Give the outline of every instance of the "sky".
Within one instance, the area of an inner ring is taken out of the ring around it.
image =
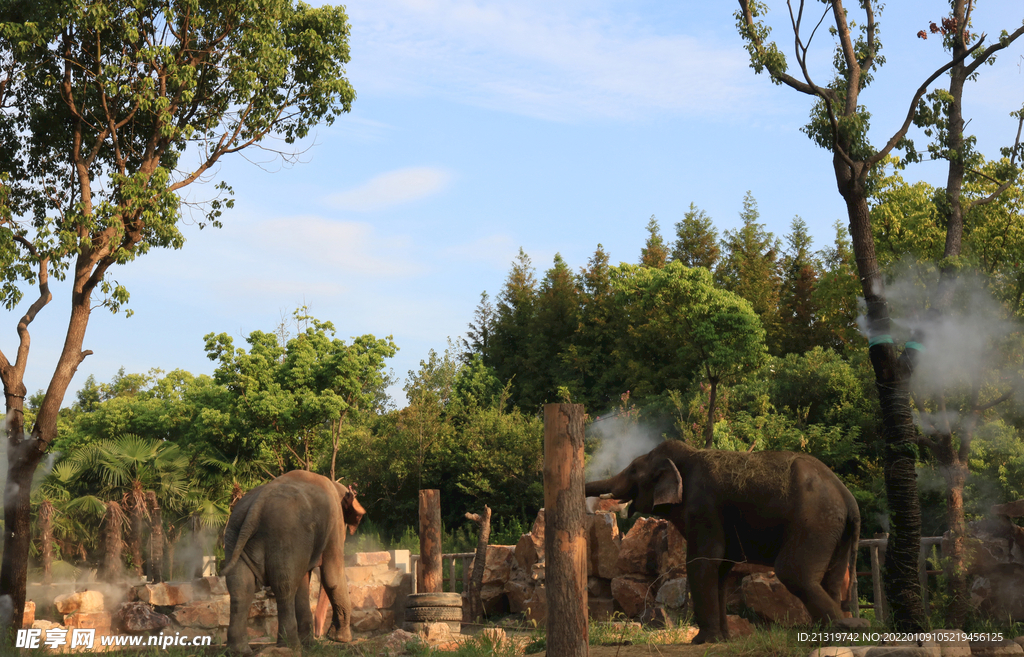
[[[89,374],[108,382],[118,371],[181,370],[211,374],[215,365],[205,357],[203,335],[226,332],[241,346],[253,330],[272,331],[299,306],[334,325],[343,340],[359,335],[393,336],[400,352],[388,363],[399,382],[390,390],[401,407],[403,382],[432,349],[441,352],[464,333],[483,292],[497,297],[520,247],[529,255],[540,279],[557,253],[578,271],[601,243],[614,263],[638,261],[652,214],[668,242],[691,202],[708,213],[719,231],[738,228],[744,193],[752,193],[768,231],[784,238],[795,215],[807,222],[816,249],[832,245],[836,220],[847,223],[828,155],[801,133],[812,100],[754,73],[734,25],[734,3],[602,0],[352,0],[346,4],[351,26],[351,59],[346,74],[358,94],[351,112],[316,130],[292,165],[284,165],[267,150],[224,161],[214,177],[233,186],[237,205],[223,216],[224,227],[202,229],[186,218],[184,249],[154,251],[112,273],[131,293],[132,318],[95,309],[84,345],[94,352],[80,366],[65,405]],[[886,63],[861,99],[872,115],[872,138],[879,144],[901,124],[914,90],[945,60],[939,37],[921,40],[913,35],[949,11],[947,2],[890,3],[879,19]],[[1024,104],[1023,39],[1006,50],[965,91],[965,113],[982,153],[991,158],[1013,141],[1017,122],[1008,114]],[[31,325],[32,349],[25,382],[30,393],[47,386],[63,341],[69,309],[68,288],[54,283],[54,300]],[[994,38],[1024,21],[1021,1],[985,0],[975,10],[974,31]],[[834,42],[821,29],[810,47],[811,76],[826,83]],[[773,34],[792,62],[793,40],[784,3],[771,2]],[[1,325],[0,348],[13,357],[20,307]],[[923,163],[904,176],[942,185],[941,165]],[[209,198],[213,184],[189,188],[191,199]]]

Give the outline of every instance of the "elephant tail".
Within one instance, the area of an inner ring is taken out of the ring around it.
[[[258,528],[260,520],[263,503],[263,496],[259,496],[248,509],[240,527],[237,535],[233,551],[224,565],[221,570],[221,575],[226,575],[239,561],[245,547],[249,540]]]

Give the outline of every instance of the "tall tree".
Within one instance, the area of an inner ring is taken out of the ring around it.
[[[682,220],[676,224],[676,239],[671,254],[671,260],[680,262],[688,267],[703,267],[713,271],[718,263],[721,251],[717,231],[714,227],[711,217],[692,202]]]
[[[868,140],[869,116],[859,97],[880,65],[877,14],[881,9],[874,0],[860,0],[859,7],[864,16],[858,25],[852,23],[842,0],[828,0],[821,21],[832,14],[831,30],[837,41],[832,80],[824,86],[813,81],[807,57],[819,20],[809,33],[802,28],[806,3],[802,0],[790,12],[799,78],[789,74],[786,59],[775,43],[768,41],[769,28],[761,20],[768,7],[757,0],[739,0],[737,24],[757,73],[767,70],[773,81],[817,99],[806,133],[818,144],[832,153],[836,183],[847,206],[852,242],[867,308],[868,351],[875,373],[886,436],[886,489],[890,512],[890,540],[886,566],[886,591],[892,606],[894,626],[902,630],[921,630],[926,620],[916,579],[921,522],[916,483],[916,448],[909,385],[918,352],[916,340],[900,352],[891,336],[891,321],[885,286],[876,255],[869,204],[869,178],[881,162],[905,140],[919,103],[935,80],[974,54],[977,62],[988,60],[1024,32],[1023,26],[1012,34],[1003,34],[999,42],[983,50],[980,38],[973,46],[963,48],[925,79],[909,99],[907,115],[881,148],[875,149]],[[953,0],[955,10],[961,0]]]
[[[534,270],[530,259],[521,247],[496,303],[496,315],[490,350],[485,356],[485,364],[494,368],[496,375],[503,384],[512,381],[512,399],[519,405],[524,380],[528,380],[534,375],[528,357],[528,350],[533,337],[530,332],[536,307],[537,285]]]
[[[819,266],[811,250],[812,240],[808,232],[806,223],[799,217],[794,217],[791,226],[791,231],[786,237],[788,246],[782,258],[783,276],[780,297],[780,343],[778,347],[780,354],[801,353],[821,344],[819,337],[820,331],[819,314],[814,293],[819,275]]]
[[[666,264],[669,254],[669,250],[666,246],[660,232],[660,227],[654,215],[652,215],[646,227],[648,233],[648,237],[642,250],[641,255],[640,264],[650,267],[661,268]]]
[[[767,336],[767,343],[772,354],[778,353],[781,328],[779,304],[782,280],[780,270],[781,243],[760,221],[760,214],[754,196],[748,191],[743,198],[743,209],[740,214],[742,224],[737,230],[725,230],[722,245],[725,253],[714,275],[724,288],[739,295],[748,301],[760,318]]]
[[[225,157],[278,135],[288,144],[306,136],[312,127],[349,109],[355,95],[343,72],[349,58],[347,17],[342,7],[313,7],[288,0],[182,0],[109,3],[96,0],[11,0],[0,7],[0,135],[4,135],[3,179],[0,183],[0,265],[5,273],[0,288],[3,305],[12,310],[22,302],[22,283],[38,288],[17,323],[18,344],[0,352],[0,375],[5,391],[8,441],[3,563],[0,569],[0,597],[10,596],[14,613],[8,627],[20,627],[25,598],[32,472],[56,435],[56,418],[75,370],[92,351],[82,349],[91,311],[98,304],[118,312],[128,300],[128,291],[109,276],[114,265],[125,265],[154,247],[182,247],[180,192],[208,173]],[[70,284],[70,310],[62,348],[34,425],[24,425],[25,374],[30,352],[30,327],[51,299],[51,278]],[[211,201],[200,225],[219,225],[222,208],[231,204],[221,198]],[[185,157],[189,143],[198,147]]]
[[[475,354],[482,356],[488,353],[494,328],[495,316],[495,309],[486,291],[481,293],[480,301],[475,309],[473,321],[468,325],[466,335],[462,340],[463,359],[467,362]]]
[[[558,387],[570,387],[571,375],[566,361],[568,349],[574,341],[579,329],[580,303],[580,293],[576,277],[566,264],[560,254],[556,254],[552,266],[546,273],[539,286],[531,332],[532,337],[529,355],[536,378],[529,383],[529,395],[524,392],[523,403],[525,408],[533,408],[545,403],[558,401]]]

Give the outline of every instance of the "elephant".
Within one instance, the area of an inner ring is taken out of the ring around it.
[[[252,600],[258,586],[268,585],[274,593],[278,611],[278,646],[300,649],[300,644],[312,642],[312,616],[309,600],[309,573],[316,565],[321,567],[321,583],[331,603],[333,615],[329,638],[341,642],[351,641],[351,608],[344,566],[345,532],[354,533],[365,512],[352,491],[345,486],[315,473],[298,470],[286,473],[252,490],[239,500],[232,511],[224,535],[225,555],[229,555],[222,572],[225,576],[230,597],[230,618],[228,632],[228,649],[235,653],[250,654],[246,625]]]
[[[585,484],[585,494],[631,502],[631,513],[653,514],[667,518],[681,533],[687,544],[686,566],[694,605],[694,615],[699,631],[692,643],[718,642],[727,639],[725,578],[734,565],[742,562],[773,566],[780,581],[803,602],[814,622],[829,622],[849,628],[861,625],[859,619],[843,619],[840,602],[856,557],[860,528],[860,512],[854,496],[824,463],[807,454],[768,451],[753,453],[695,449],[678,440],[667,440],[610,478]]]

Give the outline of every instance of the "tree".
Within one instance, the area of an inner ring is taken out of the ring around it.
[[[495,309],[486,291],[481,293],[480,301],[474,312],[474,319],[469,325],[465,336],[462,340],[463,355],[465,361],[473,354],[486,355],[491,345],[491,337],[494,329],[495,317]]]
[[[760,318],[767,336],[767,343],[773,353],[778,351],[780,332],[780,293],[782,281],[779,264],[781,247],[779,242],[759,221],[760,216],[755,199],[748,190],[743,201],[743,210],[740,214],[743,225],[734,231],[726,230],[723,239],[724,255],[714,275],[724,288],[739,295],[748,301]]]
[[[718,263],[721,252],[717,230],[714,228],[712,220],[705,212],[691,203],[682,220],[676,224],[676,233],[677,237],[671,253],[671,260],[680,262],[688,267],[703,267],[713,271]]]
[[[580,294],[576,278],[560,255],[556,254],[552,266],[546,273],[539,286],[530,334],[532,338],[529,348],[529,357],[532,362],[531,371],[535,373],[532,381],[521,381],[520,403],[528,409],[559,400],[557,389],[571,383],[571,376],[566,363],[566,355],[579,330]]]
[[[208,173],[225,156],[251,147],[276,134],[289,144],[306,136],[312,127],[349,109],[355,94],[343,73],[349,59],[347,18],[342,7],[313,7],[285,0],[229,2],[218,0],[119,3],[10,0],[0,8],[0,60],[4,61],[0,91],[0,134],[4,135],[0,189],[0,297],[9,310],[22,303],[22,284],[38,289],[17,323],[18,345],[0,352],[0,375],[5,391],[8,433],[4,552],[0,576],[0,596],[11,596],[14,628],[20,626],[25,598],[32,473],[56,436],[58,412],[77,367],[92,352],[82,349],[91,311],[98,302],[116,313],[126,305],[129,292],[112,278],[113,265],[125,265],[154,247],[181,247],[182,190]],[[30,350],[30,327],[51,299],[51,277],[71,286],[69,317],[63,348],[32,428],[24,423],[25,376]],[[216,198],[210,202],[199,225],[217,225],[230,200]]]
[[[790,234],[786,236],[789,247],[784,254],[781,262],[783,272],[780,299],[780,342],[778,349],[780,354],[804,352],[819,344],[820,329],[817,304],[813,293],[817,285],[819,266],[810,250],[812,241],[805,222],[798,216],[792,221]]]
[[[533,373],[528,357],[528,351],[532,338],[530,333],[536,304],[536,280],[531,260],[521,247],[496,303],[496,315],[489,353],[484,354],[486,364],[494,369],[497,376],[502,383],[513,381],[513,398],[518,406],[523,392],[520,382],[531,380]]]
[[[647,364],[664,363],[680,368],[690,376],[698,374],[709,383],[708,418],[704,431],[705,447],[712,448],[716,399],[719,384],[724,380],[757,367],[765,355],[764,330],[749,303],[737,295],[715,287],[710,272],[702,268],[689,269],[674,261],[662,269],[622,265],[615,271],[615,282],[630,317],[629,337],[638,344],[643,344],[647,356],[640,361]],[[672,381],[659,381],[661,390],[671,389]]]
[[[903,145],[921,99],[935,80],[974,54],[977,61],[986,61],[1024,32],[1024,27],[1001,37],[999,42],[982,50],[981,38],[973,46],[960,48],[949,61],[935,70],[913,93],[905,118],[880,149],[873,148],[867,137],[869,113],[859,102],[861,91],[870,83],[880,62],[876,14],[880,9],[873,0],[860,0],[863,19],[859,27],[850,21],[842,0],[828,0],[823,20],[831,12],[833,21],[830,29],[837,39],[832,81],[822,87],[811,78],[807,55],[817,27],[808,35],[802,29],[805,1],[790,9],[799,78],[789,74],[786,59],[775,43],[767,41],[769,30],[761,19],[768,8],[756,0],[739,0],[737,24],[757,73],[767,70],[772,81],[817,99],[805,132],[820,146],[832,152],[836,182],[847,206],[852,242],[867,310],[868,350],[876,378],[886,440],[885,479],[890,511],[890,533],[885,582],[896,628],[914,632],[924,627],[924,612],[916,580],[921,521],[915,471],[916,451],[909,386],[918,352],[916,339],[899,352],[892,338],[891,321],[884,280],[876,255],[868,197],[870,175],[898,145]],[[954,11],[965,4],[955,0]],[[959,30],[966,29],[967,21],[962,21]]]
[[[648,233],[648,237],[642,250],[641,255],[640,264],[650,267],[659,268],[664,267],[668,259],[669,253],[669,249],[665,246],[664,241],[660,233],[660,227],[653,214],[646,227]]]

